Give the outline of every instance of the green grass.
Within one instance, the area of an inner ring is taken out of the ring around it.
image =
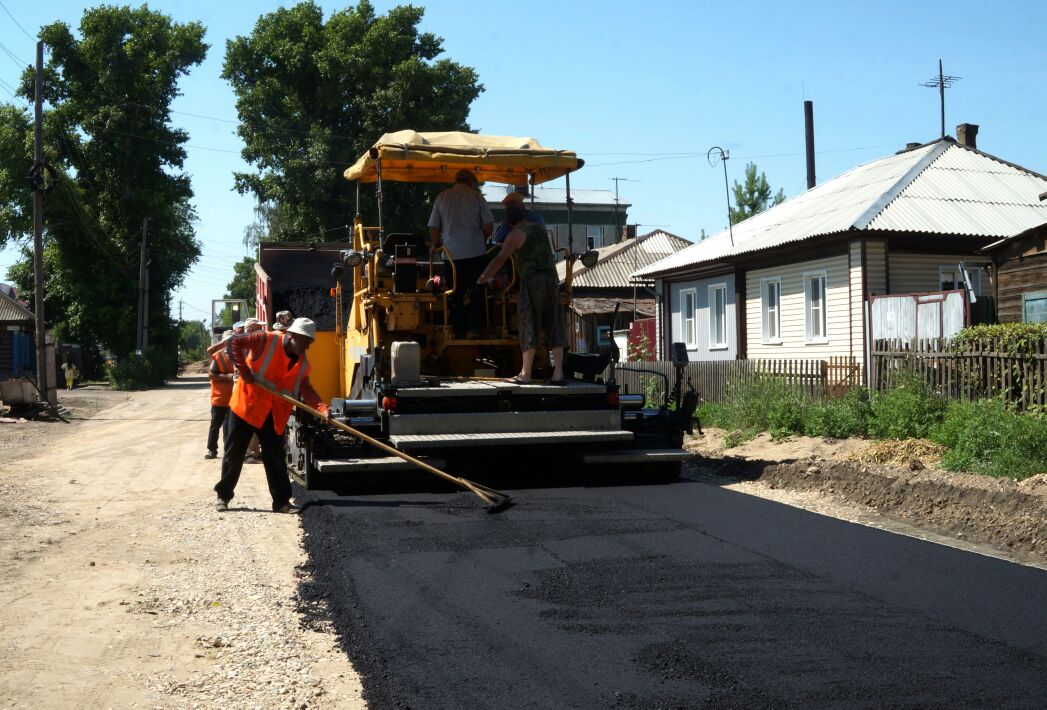
[[[725,446],[732,448],[766,430],[776,441],[796,434],[832,438],[864,437],[901,439],[914,438],[933,439],[948,449],[941,465],[950,470],[1021,479],[1047,471],[1047,416],[1018,413],[1000,401],[992,400],[946,404],[916,375],[897,377],[897,385],[888,392],[871,394],[864,388],[854,388],[842,399],[813,399],[798,388],[786,385],[781,379],[770,376],[740,383],[729,382],[726,402],[719,404],[705,403],[697,410],[703,424],[726,429]]]

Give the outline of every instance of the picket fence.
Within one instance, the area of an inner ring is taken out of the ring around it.
[[[971,343],[962,351],[951,351],[951,342],[945,339],[925,339],[921,340],[874,340],[871,363],[872,387],[878,391],[887,391],[913,373],[918,373],[932,389],[945,399],[967,401],[989,397],[1000,397],[1022,409],[1042,409],[1047,406],[1047,345],[1042,341],[1031,344],[1028,353],[1007,352],[998,339],[988,339]]]
[[[861,384],[862,369],[854,357],[834,357],[827,360],[793,359],[778,359],[703,361],[690,362],[685,366],[684,383],[689,379],[703,402],[722,403],[726,397],[729,382],[742,385],[760,377],[773,376],[815,398],[842,395],[851,387]],[[615,375],[623,393],[648,393],[656,403],[661,403],[667,381],[670,390],[675,382],[676,369],[672,362],[664,361],[634,361],[619,363]],[[605,380],[610,371],[604,373]]]

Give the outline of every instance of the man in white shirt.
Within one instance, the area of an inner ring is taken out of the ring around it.
[[[455,185],[441,192],[435,200],[428,225],[434,250],[444,245],[454,262],[458,278],[451,301],[451,320],[456,337],[481,338],[483,333],[484,319],[484,298],[482,288],[473,286],[486,265],[486,240],[493,232],[493,216],[479,188],[475,174],[469,170],[460,170],[456,175]],[[443,284],[451,285],[452,275],[450,265],[445,262]],[[468,306],[463,302],[468,293]]]

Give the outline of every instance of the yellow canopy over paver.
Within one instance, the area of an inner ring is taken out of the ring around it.
[[[581,167],[584,163],[574,152],[545,148],[532,138],[484,135],[462,132],[420,132],[405,130],[383,135],[366,154],[344,173],[346,179],[369,183],[377,182],[380,158],[382,179],[397,182],[453,183],[457,172],[462,169],[472,169],[479,181],[523,185],[529,182],[538,184],[558,178]]]

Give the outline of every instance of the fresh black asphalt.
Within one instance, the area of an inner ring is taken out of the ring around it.
[[[833,519],[708,485],[683,481],[669,485],[514,490],[518,505],[497,515],[486,515],[468,494],[421,493],[345,497],[309,492],[316,501],[302,513],[312,577],[301,589],[308,608],[327,608],[361,677],[372,708],[510,708],[1047,707],[1047,572]]]

